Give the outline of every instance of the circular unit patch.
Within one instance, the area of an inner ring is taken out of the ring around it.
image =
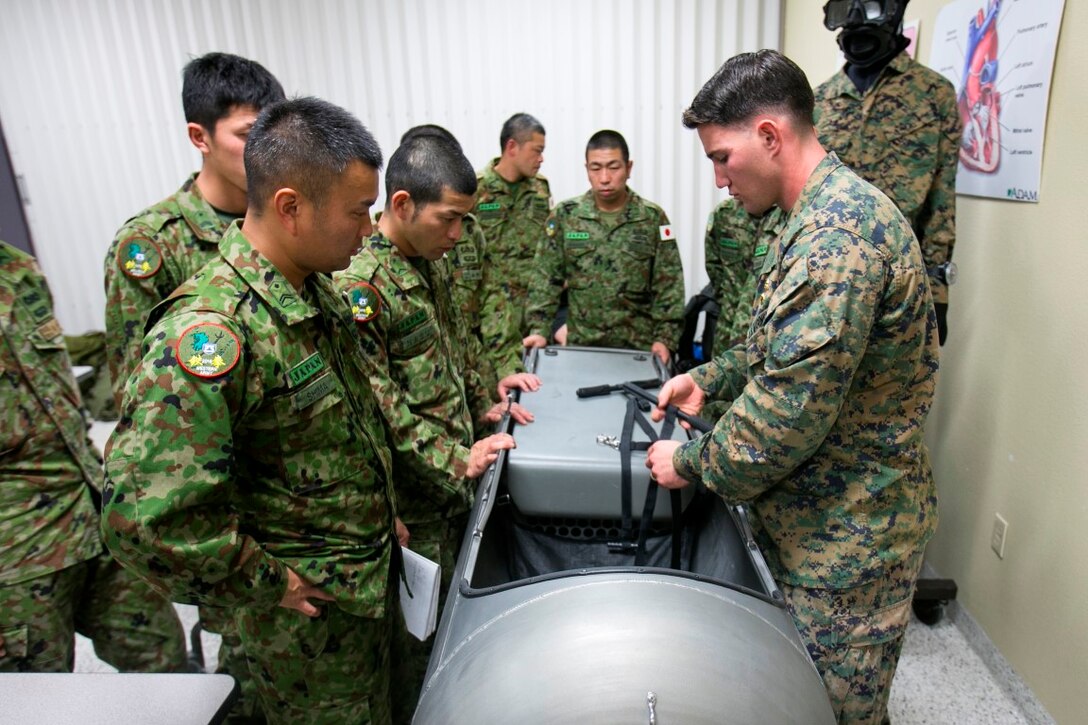
[[[124,274],[132,278],[143,279],[155,275],[162,266],[162,256],[158,247],[151,240],[141,239],[135,239],[121,244],[118,249],[118,263]]]
[[[351,308],[353,319],[358,323],[366,323],[376,318],[381,312],[382,307],[381,298],[375,287],[366,282],[357,282],[348,287],[346,291]]]
[[[201,378],[214,378],[222,375],[234,368],[240,357],[241,346],[237,337],[232,331],[220,324],[214,323],[198,323],[186,329],[177,342],[176,355],[181,367],[191,374]]]

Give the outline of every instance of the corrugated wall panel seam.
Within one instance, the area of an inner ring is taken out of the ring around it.
[[[429,122],[444,124],[457,135],[476,169],[497,155],[500,124],[513,112],[525,110],[539,117],[548,131],[544,168],[556,201],[582,194],[588,187],[584,166],[584,144],[591,133],[606,126],[627,135],[635,164],[630,186],[665,209],[680,239],[688,296],[704,284],[702,241],[706,216],[721,198],[694,134],[680,127],[679,115],[700,85],[724,59],[740,51],[778,46],[781,29],[779,0],[554,0],[544,3],[521,0],[318,0],[302,4],[289,0],[15,0],[0,25],[0,64],[19,70],[0,79],[0,111],[17,173],[24,176],[33,201],[27,216],[64,325],[71,332],[103,327],[102,259],[115,230],[130,215],[173,192],[199,164],[199,155],[187,141],[180,103],[181,68],[190,58],[215,49],[255,58],[279,77],[289,95],[320,95],[348,108],[373,130],[388,158],[401,133],[410,125]]]

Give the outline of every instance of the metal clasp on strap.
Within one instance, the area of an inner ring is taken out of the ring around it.
[[[613,435],[599,434],[596,437],[597,444],[607,446],[617,450],[619,450],[620,445],[620,441],[619,437]]]

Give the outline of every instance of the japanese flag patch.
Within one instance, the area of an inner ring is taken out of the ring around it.
[[[366,282],[358,282],[348,287],[346,291],[354,320],[358,323],[366,323],[376,318],[381,312],[381,298],[376,288]]]
[[[229,372],[237,363],[240,357],[241,346],[237,337],[231,330],[217,323],[198,323],[186,329],[176,343],[176,357],[181,367],[189,373],[200,378],[214,378]]]
[[[137,279],[147,278],[156,274],[160,269],[162,262],[162,256],[158,247],[148,239],[134,239],[118,245],[117,260],[120,268],[125,275]]]
[[[662,241],[674,241],[674,236],[673,231],[671,225],[664,225],[659,227],[660,239]]]

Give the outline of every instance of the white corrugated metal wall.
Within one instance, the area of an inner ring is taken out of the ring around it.
[[[717,191],[695,135],[680,126],[679,114],[721,61],[740,51],[779,46],[781,0],[97,0],[0,0],[0,116],[22,189],[37,253],[53,288],[59,320],[71,333],[103,327],[102,261],[113,233],[128,216],[173,192],[199,164],[199,156],[186,139],[180,101],[180,69],[189,58],[216,49],[257,59],[280,79],[289,95],[317,95],[348,108],[372,129],[388,156],[402,131],[416,123],[438,122],[456,134],[477,169],[497,154],[500,124],[512,113],[525,110],[540,118],[548,131],[544,167],[557,201],[588,189],[582,164],[585,140],[598,128],[615,128],[627,137],[635,163],[631,186],[667,210],[680,240],[689,295],[704,282],[702,238],[706,216],[724,193]]]

